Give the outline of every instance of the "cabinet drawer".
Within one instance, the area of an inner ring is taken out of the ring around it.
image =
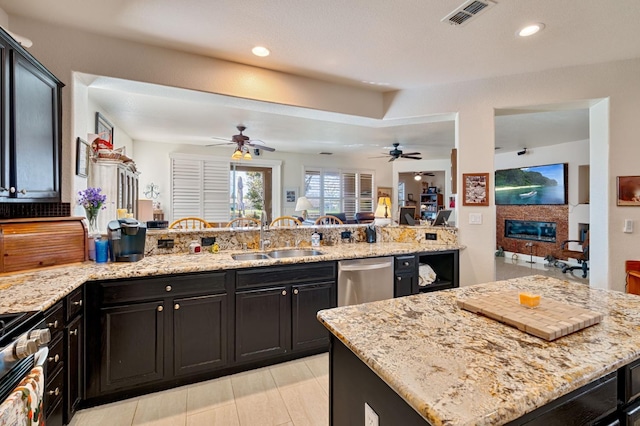
[[[54,407],[62,400],[64,392],[64,377],[63,370],[59,370],[57,374],[51,379],[47,381],[45,388],[44,399],[45,414],[49,414]]]
[[[177,295],[186,295],[202,293],[206,292],[208,294],[225,292],[226,274],[225,272],[200,274],[128,280],[122,280],[99,283],[102,295],[101,300],[103,304],[119,303],[136,301],[159,297],[161,298],[170,297]]]
[[[415,271],[416,263],[416,255],[406,255],[402,256],[395,256],[395,273],[413,272]]]
[[[46,365],[46,372],[47,376],[51,376],[52,374],[56,373],[56,369],[63,364],[63,354],[64,356],[63,347],[64,349],[63,341],[65,340],[61,337],[49,344],[49,352]]]
[[[312,281],[333,281],[336,277],[336,266],[335,262],[274,267],[257,268],[237,271],[236,277],[236,288],[242,288],[282,285],[292,283],[300,283]]]
[[[58,333],[61,333],[64,328],[64,314],[63,305],[61,301],[47,311],[45,315],[45,323],[49,329],[51,334],[52,340],[56,338]]]
[[[82,311],[83,299],[83,286],[74,291],[65,298],[66,308],[66,322],[68,322],[72,319],[79,313]]]
[[[637,398],[640,394],[640,360],[639,360],[625,366],[621,370],[623,376],[621,379],[622,384],[620,398],[622,398],[622,402],[625,404]]]

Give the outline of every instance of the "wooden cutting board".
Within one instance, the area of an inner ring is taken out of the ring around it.
[[[542,297],[538,307],[529,308],[519,304],[519,292],[505,292],[484,295],[463,300],[457,300],[457,305],[461,308],[471,312],[477,313],[517,328],[522,331],[544,339],[550,341],[554,340],[598,323],[602,320],[603,314]]]

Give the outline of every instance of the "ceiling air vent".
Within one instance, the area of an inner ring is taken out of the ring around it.
[[[490,0],[468,0],[442,19],[441,22],[446,22],[452,25],[462,25],[488,8],[496,3]]]

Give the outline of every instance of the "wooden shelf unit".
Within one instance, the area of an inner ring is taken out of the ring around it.
[[[420,211],[421,219],[426,219],[433,220],[435,217],[438,211],[444,208],[443,197],[442,193],[422,193],[420,196]],[[426,206],[423,209],[422,206]]]

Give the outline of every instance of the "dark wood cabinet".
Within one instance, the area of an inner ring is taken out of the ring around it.
[[[236,361],[241,362],[264,358],[285,353],[288,348],[289,336],[288,332],[290,328],[288,287],[282,286],[277,286],[271,288],[236,292],[236,319],[235,323],[236,347]]]
[[[436,275],[436,279],[433,283],[419,287],[419,292],[429,292],[459,287],[459,250],[442,251],[425,253],[418,254],[418,273],[421,264],[425,264],[431,266]]]
[[[329,341],[329,332],[317,319],[316,314],[319,310],[331,308],[335,306],[333,296],[335,289],[335,284],[332,282],[324,282],[326,283],[294,285],[292,287],[292,301],[291,305],[292,323],[292,350],[300,350],[323,346],[328,347]]]
[[[229,359],[229,332],[231,325],[229,290],[232,283],[227,272],[210,272],[158,277],[96,282],[87,283],[87,327],[96,332],[87,334],[87,399],[124,395],[128,392],[155,386],[159,389],[179,379],[213,371],[227,366]]]
[[[173,305],[174,312],[173,319],[174,340],[173,344],[174,376],[193,374],[210,370],[227,365],[228,339],[228,297],[225,293],[217,295],[203,296],[175,299]]]
[[[84,396],[84,341],[83,288],[81,287],[72,292],[63,299],[45,312],[45,323],[49,329],[52,337],[48,345],[49,353],[46,364],[46,374],[44,408],[46,422],[47,426],[59,426],[70,422]]]
[[[293,352],[317,348],[328,347],[328,332],[316,319],[317,311],[337,306],[336,285],[336,265],[334,261],[315,264],[282,266],[250,269],[238,271],[236,281],[236,319],[235,334],[236,344],[235,361],[239,363],[269,358]]]
[[[2,52],[1,83],[2,106],[1,111],[2,130],[0,134],[2,149],[0,198],[5,201],[60,202],[61,154],[61,89],[63,85],[60,81],[8,35],[0,29],[0,43]]]
[[[394,260],[394,297],[402,297],[418,293],[417,255],[411,254],[409,255],[404,255],[396,256]]]
[[[100,332],[102,344],[99,356],[100,362],[100,392],[105,393],[159,380],[164,377],[164,305],[162,300],[156,300],[145,303],[129,304],[100,308]]]
[[[76,411],[83,397],[82,389],[84,381],[82,365],[84,365],[83,354],[83,346],[82,344],[84,337],[83,316],[78,316],[65,327],[66,349],[66,358],[65,363],[66,367],[66,382],[65,403],[66,411],[65,415],[66,423],[69,423]]]

